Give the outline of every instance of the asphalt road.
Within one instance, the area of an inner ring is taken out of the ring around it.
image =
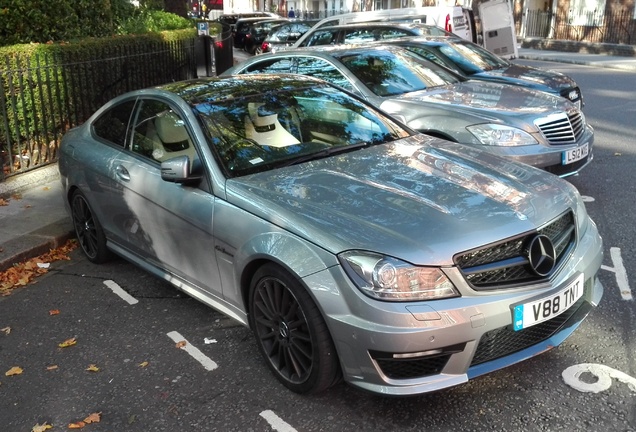
[[[636,162],[634,122],[636,118],[636,74],[563,64],[522,61],[568,73],[578,81],[585,94],[587,119],[596,129],[595,160],[581,175],[569,179],[587,198],[587,208],[604,237],[605,261],[599,277],[606,290],[602,303],[564,344],[538,357],[448,390],[410,398],[388,398],[361,392],[344,384],[316,396],[297,396],[277,383],[258,354],[250,331],[121,260],[98,266],[87,262],[77,250],[69,261],[55,263],[54,270],[34,283],[0,299],[0,329],[11,327],[10,333],[0,331],[0,365],[19,366],[24,372],[9,377],[0,369],[0,432],[29,431],[37,424],[52,424],[57,431],[94,413],[101,413],[101,422],[86,424],[85,431],[507,431],[636,431],[636,311],[628,278],[636,271],[634,217]],[[184,339],[195,350],[185,351],[175,345]],[[74,337],[77,344],[62,348],[58,345]]]

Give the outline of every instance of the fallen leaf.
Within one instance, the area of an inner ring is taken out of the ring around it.
[[[186,346],[187,342],[185,341],[181,341],[176,344],[176,348],[182,348]]]
[[[49,371],[58,369],[58,366],[56,365],[49,365],[51,366],[47,366],[46,370]]]
[[[60,348],[64,348],[72,346],[76,344],[77,343],[76,338],[70,338],[59,344],[58,345]]]
[[[56,309],[54,310],[50,310],[49,313],[50,316],[55,315],[61,314],[60,313],[60,311]]]
[[[84,419],[84,422],[88,424],[93,423],[99,423],[101,419],[101,412],[96,412],[98,413],[93,413]]]
[[[9,202],[4,199],[0,198],[0,206],[8,206],[9,204]]]
[[[5,373],[6,376],[11,376],[18,375],[23,373],[23,369],[17,366],[14,366]]]
[[[616,152],[615,151],[614,156],[622,156],[622,153],[618,152]]]
[[[39,424],[39,423],[34,426],[33,427],[31,432],[43,432],[48,429],[52,429],[54,427],[46,422],[42,424]]]
[[[9,335],[11,331],[11,327],[7,327],[0,329],[0,332],[4,332],[7,335]]]
[[[45,186],[47,187],[43,187],[42,190],[46,191],[51,189],[50,188],[49,186]]]
[[[21,263],[17,263],[3,272],[0,272],[0,296],[8,296],[16,288],[27,285],[34,282],[34,278],[49,271],[49,268],[41,268],[41,263],[50,263],[54,261],[65,260],[70,260],[68,254],[78,246],[77,241],[72,239],[59,248],[50,250],[49,252]]]
[[[99,368],[94,364],[90,364],[86,369],[87,371],[94,372],[98,372],[99,370]]]
[[[68,426],[69,429],[80,429],[85,427],[87,423],[80,421],[75,423],[70,423]]]
[[[20,200],[22,199],[22,195],[18,193],[15,193],[11,195],[11,198],[15,200]]]
[[[26,209],[32,208],[32,205],[28,204],[23,207]]]
[[[138,366],[143,368],[147,366],[148,366],[149,362],[145,361],[141,363]]]

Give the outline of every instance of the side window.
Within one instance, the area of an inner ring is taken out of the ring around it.
[[[101,115],[93,124],[93,133],[101,138],[119,146],[124,147],[126,142],[126,133],[131,116],[136,100],[124,102],[112,107],[106,112]]]
[[[344,37],[344,43],[346,44],[357,43],[370,42],[375,40],[374,33],[372,29],[367,29],[353,30],[354,29],[347,31]]]
[[[306,75],[322,79],[350,91],[354,91],[354,88],[347,78],[330,63],[326,61],[316,58],[299,58],[297,65],[297,74]]]
[[[377,32],[377,40],[385,40],[399,38],[407,36],[411,36],[411,34],[405,31],[397,29],[378,29]]]
[[[242,71],[241,73],[245,73],[249,74],[254,73],[270,73],[274,74],[279,73],[291,73],[291,60],[284,58],[280,58],[282,59],[277,59],[257,62],[257,63],[251,65]]]
[[[329,45],[337,42],[337,36],[338,30],[330,31],[329,30],[323,31],[318,30],[307,40],[307,43],[302,45],[311,46]]]
[[[407,49],[426,59],[435,63],[439,65],[448,67],[449,66],[444,64],[444,63],[438,56],[431,52],[426,49],[425,49],[418,47],[412,46],[408,46]]]
[[[185,155],[189,157],[192,163],[196,158],[196,151],[184,121],[178,113],[165,103],[157,100],[146,99],[141,101],[135,119],[133,133],[130,150],[147,158],[160,162],[179,156]]]

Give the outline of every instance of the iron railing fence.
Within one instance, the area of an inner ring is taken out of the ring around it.
[[[581,42],[621,44],[636,45],[636,20],[632,10],[605,11],[594,11],[578,14],[571,11],[565,16],[559,14],[555,16],[550,12],[535,10],[528,10],[525,19],[525,33],[519,36],[526,37],[538,37]]]
[[[57,161],[57,151],[62,135],[70,128],[82,123],[103,104],[114,97],[128,91],[197,77],[197,66],[195,52],[196,38],[177,41],[160,41],[139,45],[96,49],[89,55],[71,50],[62,50],[55,54],[37,54],[30,56],[13,56],[0,59],[0,167],[0,181],[9,176],[27,171]]]

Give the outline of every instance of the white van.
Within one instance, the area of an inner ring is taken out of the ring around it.
[[[296,47],[301,46],[306,38],[315,30],[321,27],[363,22],[386,21],[412,22],[438,26],[463,38],[476,43],[476,36],[470,11],[459,6],[430,6],[432,7],[409,8],[405,8],[358,12],[335,15],[321,20],[315,25],[292,46]]]

